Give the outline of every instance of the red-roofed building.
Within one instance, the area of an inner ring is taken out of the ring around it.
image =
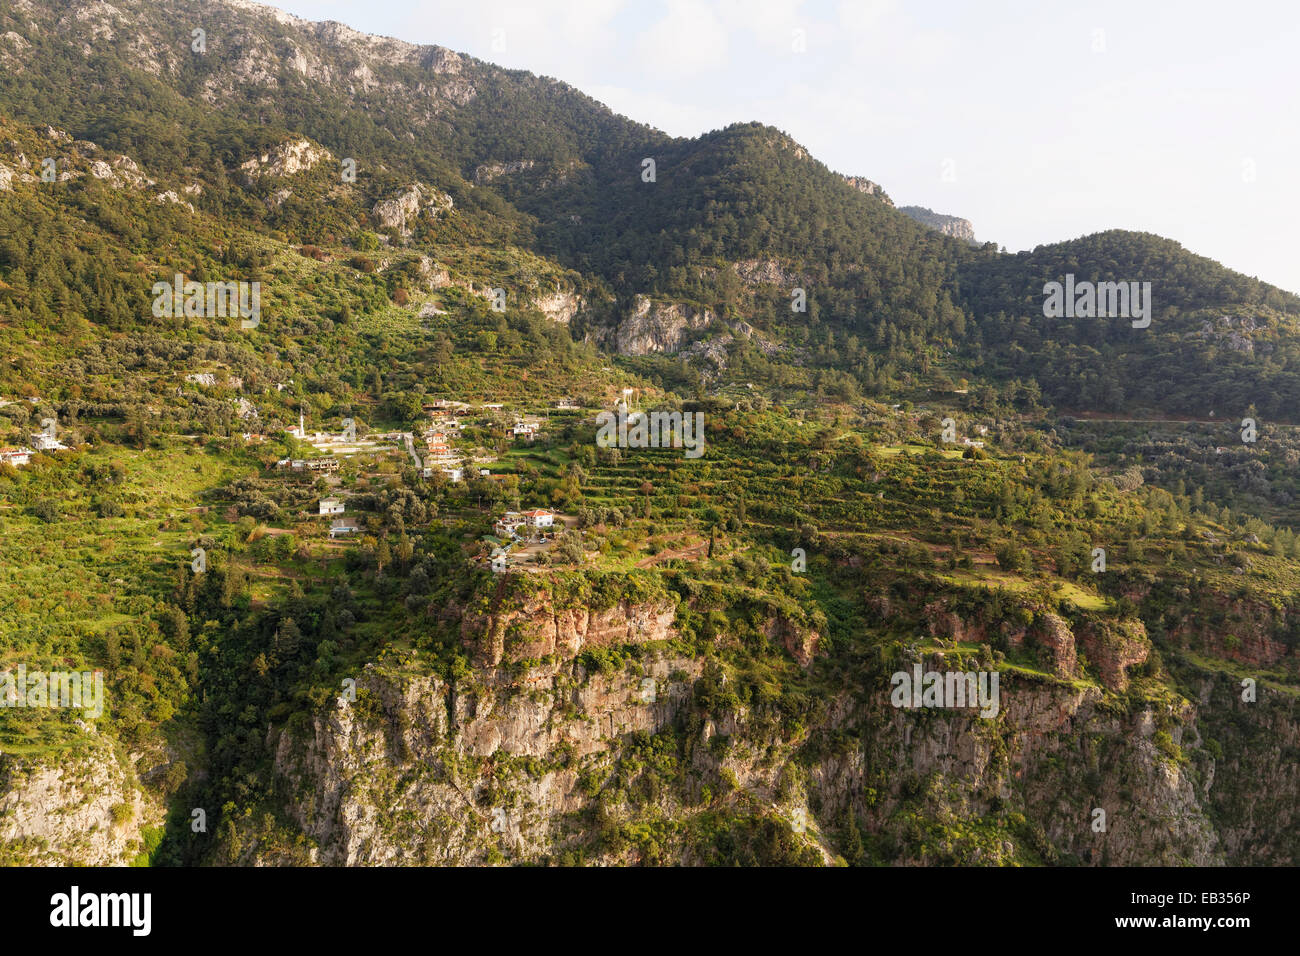
[[[522,515],[529,527],[538,528],[543,528],[552,527],[554,522],[554,513],[546,510],[537,509],[523,512]]]
[[[13,446],[0,447],[0,464],[9,464],[15,467],[30,464],[30,460],[33,453],[31,449],[25,447],[21,448]]]

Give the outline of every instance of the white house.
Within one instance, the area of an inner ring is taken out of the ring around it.
[[[338,515],[345,513],[345,507],[344,503],[341,499],[334,497],[328,497],[320,499],[319,508],[319,515]]]
[[[537,424],[521,421],[515,423],[513,427],[513,434],[517,437],[526,437],[530,439],[534,438],[538,428]]]
[[[44,433],[35,433],[30,436],[34,447],[37,452],[66,450],[68,447],[58,440]]]
[[[0,464],[9,464],[16,467],[30,464],[30,460],[33,452],[30,448],[22,447],[7,446],[0,448]]]
[[[548,528],[553,526],[555,514],[547,510],[538,509],[524,512],[521,514],[529,527],[536,528]]]
[[[457,467],[445,467],[441,469],[444,474],[448,476],[449,480],[453,483],[460,483],[463,479],[463,468]]]
[[[445,435],[439,432],[429,433],[426,441],[427,453],[429,457],[437,459],[449,459],[455,457]]]

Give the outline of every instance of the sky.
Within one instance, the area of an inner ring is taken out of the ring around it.
[[[973,221],[976,237],[1016,251],[1112,228],[1152,231],[1243,272],[1300,294],[1300,133],[1300,5],[1291,0],[1219,2],[1066,2],[1042,0],[546,0],[274,0],[273,5],[308,20],[335,19],[361,31],[447,47],[494,63],[559,78],[630,118],[687,137],[754,119],[784,130],[832,169],[878,181],[897,205],[918,205]]]

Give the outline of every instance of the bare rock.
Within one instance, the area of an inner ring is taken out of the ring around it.
[[[280,178],[307,171],[322,161],[333,157],[329,151],[305,139],[300,139],[283,143],[267,153],[244,162],[239,168],[245,175],[248,182],[254,182],[265,176]]]

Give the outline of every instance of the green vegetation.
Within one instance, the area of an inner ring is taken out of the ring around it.
[[[130,848],[135,865],[301,862],[327,852],[297,809],[324,812],[293,754],[345,713],[368,762],[357,786],[381,808],[380,832],[430,864],[469,844],[480,862],[820,865],[1080,863],[1084,856],[1049,839],[1035,803],[1048,793],[1100,793],[1102,779],[1138,779],[1147,750],[1200,785],[1220,761],[1242,770],[1261,727],[1227,700],[1201,746],[1190,729],[1195,700],[1249,677],[1280,701],[1264,720],[1294,721],[1300,636],[1300,428],[1285,423],[1300,397],[1300,300],[1151,236],[1112,231],[1014,256],[948,239],[855,189],[776,130],[750,123],[679,141],[621,118],[561,84],[436,52],[378,65],[374,89],[353,95],[268,57],[276,95],[242,79],[237,45],[150,74],[126,29],[99,37],[88,57],[49,11],[0,11],[0,29],[28,38],[21,69],[0,70],[0,163],[18,172],[0,210],[0,446],[26,446],[50,418],[67,446],[0,469],[0,668],[102,670],[107,707],[93,731],[69,710],[0,708],[3,755],[54,764],[96,738],[151,769],[139,786],[166,811]],[[1016,716],[981,721],[886,706],[895,671],[932,664],[1002,673],[1004,694],[1038,695],[1047,710],[1086,706],[1121,728],[1106,739],[1049,732],[1041,758],[1011,772]],[[1043,320],[1040,288],[1064,274],[1153,282],[1157,313],[1150,330],[1108,320]],[[707,451],[596,447],[594,417],[626,389],[637,406],[703,414]],[[194,281],[261,282],[263,319],[152,315],[152,285],[180,274]],[[977,742],[990,774],[977,788],[901,765],[898,740],[947,730]],[[423,433],[435,400],[460,402],[452,445],[465,479],[420,475],[394,432]],[[552,822],[546,851],[521,851],[491,813],[534,813],[535,783],[563,778],[581,807]],[[701,315],[674,349],[616,349],[639,295]],[[249,29],[253,47],[294,39],[350,76],[352,60],[254,12],[201,6],[211,33]],[[532,703],[554,747],[499,748],[475,722]],[[241,165],[303,136],[332,155],[294,174],[248,178]],[[291,462],[335,456],[286,431],[302,416],[310,434],[354,424],[364,452],[338,452],[338,471],[295,470]],[[375,208],[417,181],[455,201],[422,206],[398,229]],[[517,542],[493,520],[532,507],[557,511],[564,528]],[[338,495],[357,531],[334,539],[317,503]],[[452,806],[415,807],[402,801],[430,780],[454,794]],[[72,176],[51,185],[21,178],[51,153]],[[421,682],[425,710],[396,707],[388,682]],[[1217,822],[1245,799],[1239,790],[1205,798]],[[629,716],[625,704],[647,679],[661,696]],[[1235,430],[1242,417],[1260,418],[1260,441],[1244,444]],[[0,860],[26,860],[41,847],[15,839]],[[535,441],[510,434],[522,416],[542,423]],[[108,813],[129,827],[135,805],[123,796]],[[508,545],[509,574],[490,570],[491,550]],[[358,182],[339,181],[342,156],[358,158]],[[157,182],[132,183],[123,153]],[[387,90],[427,86],[432,104]],[[658,162],[654,184],[638,177],[645,156]],[[190,828],[194,807],[207,808],[207,832]],[[807,292],[807,312],[791,312],[793,288]],[[555,294],[575,304],[572,316],[545,304]]]

